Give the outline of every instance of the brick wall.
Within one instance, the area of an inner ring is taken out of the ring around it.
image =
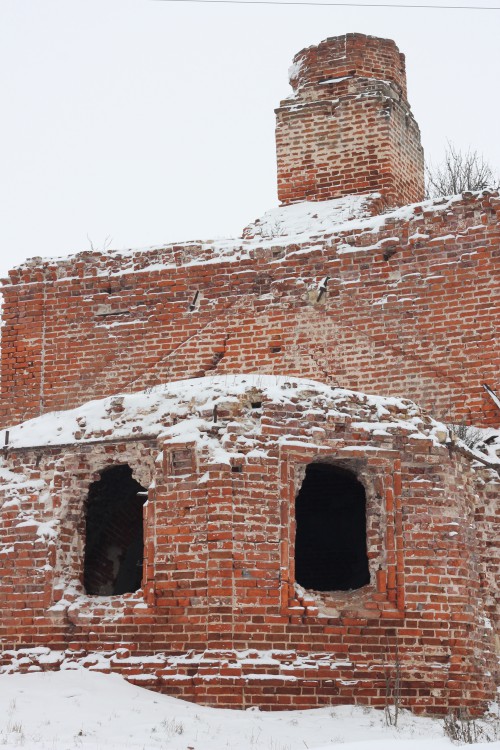
[[[87,400],[119,392],[136,391],[163,382],[216,373],[257,372],[304,376],[351,389],[409,397],[443,420],[496,426],[499,418],[498,409],[483,388],[484,382],[499,393],[500,357],[497,328],[500,317],[496,270],[500,251],[499,195],[486,193],[422,206],[347,224],[340,231],[312,238],[238,240],[226,258],[218,244],[172,246],[135,254],[84,253],[61,262],[32,262],[12,273],[4,290],[4,326],[2,330],[2,392],[0,423],[4,426],[48,411],[72,407]],[[318,290],[327,275],[326,293]]]
[[[393,41],[355,34],[327,39],[317,46],[307,48],[297,54],[290,70],[290,79],[295,95],[284,100],[276,111],[277,119],[276,132],[278,175],[278,197],[284,205],[305,200],[324,200],[357,193],[381,192],[389,206],[402,205],[422,200],[424,193],[424,163],[419,130],[407,102],[405,62]]]
[[[443,421],[498,425],[498,409],[482,385],[500,391],[498,268],[500,245],[498,192],[464,196],[380,214],[389,206],[420,199],[423,187],[420,135],[407,105],[404,61],[393,42],[349,34],[304,50],[296,56],[291,77],[296,95],[277,110],[278,182],[283,204],[379,190],[381,196],[369,200],[371,214],[296,235],[286,221],[265,236],[254,223],[238,241],[167,246],[141,252],[85,253],[60,261],[30,261],[4,279],[0,427],[119,392],[139,392],[161,383],[218,374],[227,376],[227,397],[205,411],[192,402],[164,415],[162,426],[193,417],[205,427],[204,442],[169,440],[142,431],[136,424],[123,439],[123,399],[115,399],[103,416],[107,427],[90,432],[83,418],[68,443],[27,448],[6,446],[0,457],[0,671],[50,669],[77,664],[123,674],[133,682],[216,706],[306,707],[353,702],[383,707],[400,680],[402,704],[420,712],[445,713],[451,706],[481,710],[498,685],[498,477],[455,450],[445,431],[413,406],[386,402],[390,425],[378,430],[379,410],[362,395],[344,394],[340,411],[333,396],[311,386],[274,401],[257,388],[240,398],[229,390],[238,373],[273,373],[292,390],[286,376],[308,376],[332,386],[412,398]],[[354,473],[366,491],[366,535],[370,583],[357,591],[317,593],[295,586],[295,500],[308,464],[321,459]],[[141,590],[120,597],[84,594],[85,510],[89,487],[106,467],[127,464],[149,493],[143,516],[144,554]],[[217,460],[205,447],[218,440]]]
[[[366,406],[366,399],[346,395],[340,405],[309,387],[301,393],[290,389],[288,399],[273,401],[258,392],[235,398],[230,388],[215,421],[202,429],[232,451],[230,462],[208,455],[201,444],[138,439],[12,450],[3,455],[0,494],[0,669],[53,669],[72,663],[124,674],[129,680],[182,697],[218,706],[309,707],[352,702],[382,707],[400,678],[402,704],[420,712],[443,713],[455,705],[478,711],[494,694],[498,678],[494,639],[498,626],[498,548],[490,546],[500,520],[492,499],[498,494],[498,478],[488,468],[471,471],[470,460],[451,449],[424,415],[418,435],[402,427],[409,414],[390,403],[389,429],[377,429],[377,410]],[[294,588],[295,499],[308,462],[326,460],[352,471],[366,488],[370,584],[356,591],[318,593]],[[85,596],[82,590],[85,498],[98,470],[117,463],[129,463],[139,483],[150,488],[144,512],[145,548],[142,590],[119,597]],[[200,406],[191,404],[191,413],[199,422]]]

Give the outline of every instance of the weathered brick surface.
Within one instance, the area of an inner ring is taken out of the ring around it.
[[[132,681],[190,699],[220,706],[304,707],[353,702],[382,706],[400,678],[402,702],[415,710],[441,713],[456,705],[479,711],[496,692],[498,643],[499,515],[497,474],[464,456],[442,428],[411,406],[386,402],[389,424],[377,430],[380,413],[360,394],[334,395],[289,381],[290,376],[310,377],[327,384],[376,394],[409,397],[443,421],[497,426],[499,410],[482,385],[500,393],[498,262],[500,255],[500,195],[490,191],[388,211],[387,207],[422,197],[422,156],[417,127],[408,111],[403,57],[392,42],[351,34],[300,52],[292,73],[295,95],[278,109],[278,181],[282,202],[313,201],[374,190],[361,215],[332,209],[337,221],[294,234],[290,205],[275,226],[255,221],[239,240],[164,246],[140,252],[84,253],[65,260],[34,260],[11,272],[3,287],[0,428],[11,428],[0,463],[0,670],[51,669],[77,662],[94,669],[122,672]],[[317,594],[294,586],[295,498],[308,463],[322,459],[351,469],[365,487],[370,584],[355,592]],[[85,503],[89,486],[105,467],[127,462],[149,494],[144,510],[144,558],[142,587],[137,593],[107,597],[84,595]],[[16,443],[12,435],[30,435],[33,424],[13,429],[15,423],[113,394],[148,392],[153,386],[208,375],[223,375],[225,396],[208,409],[193,398],[162,415],[162,429],[191,418],[204,435],[182,442],[131,423],[127,433],[122,396],[107,405],[101,428],[90,429],[81,415],[71,437]],[[240,373],[277,374],[276,386],[293,393],[275,400],[256,385],[242,397],[230,392]],[[216,441],[218,459],[206,448]]]
[[[454,705],[479,710],[494,694],[497,663],[494,638],[498,628],[498,548],[490,545],[498,531],[498,479],[490,469],[471,470],[471,461],[453,450],[427,417],[389,404],[382,429],[363,397],[346,395],[336,404],[304,385],[291,400],[277,401],[257,389],[235,399],[228,386],[226,407],[221,402],[215,422],[203,425],[205,434],[231,450],[230,461],[207,454],[202,441],[184,444],[157,438],[92,443],[91,433],[70,445],[8,450],[2,461],[0,545],[1,666],[8,669],[53,668],[72,662],[125,674],[130,680],[192,700],[219,706],[305,707],[351,702],[383,707],[398,675],[401,680],[402,703],[418,711],[442,713]],[[327,460],[352,469],[365,486],[367,497],[367,535],[371,583],[358,591],[317,594],[294,588],[294,499],[310,460]],[[145,555],[142,590],[116,598],[82,595],[85,498],[96,471],[123,461],[133,467],[135,478],[150,489],[145,511]],[[191,403],[184,417],[199,420],[204,407]]]
[[[2,336],[2,394],[0,424],[4,426],[48,411],[72,407],[91,398],[140,389],[163,382],[213,373],[256,372],[297,375],[367,392],[408,396],[444,420],[496,426],[499,410],[483,389],[484,382],[500,393],[498,261],[500,256],[499,196],[487,193],[405,210],[344,225],[342,231],[291,242],[285,237],[236,241],[232,255],[225,257],[217,244],[172,246],[131,254],[84,253],[60,262],[33,262],[12,273],[3,291],[5,300]],[[327,275],[330,281],[319,299],[318,287]]]
[[[393,41],[356,34],[327,39],[320,44],[303,50],[296,55],[290,71],[290,81],[294,89],[294,96],[284,100],[276,111],[277,119],[276,133],[278,172],[278,196],[284,205],[305,200],[324,200],[357,193],[381,192],[388,205],[401,205],[422,200],[424,193],[424,162],[419,129],[412,115],[407,101],[405,61]]]

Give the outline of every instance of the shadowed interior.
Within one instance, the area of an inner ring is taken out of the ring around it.
[[[307,466],[305,477],[296,500],[296,522],[295,565],[296,581],[303,587],[321,591],[358,589],[370,582],[366,545],[366,497],[364,487],[352,472],[336,466],[324,463],[313,463]]]
[[[90,485],[86,508],[86,536],[84,566],[84,586],[87,594],[102,595],[120,594],[137,591],[141,587],[143,554],[143,506],[147,496],[139,494],[146,491],[132,476],[132,469],[127,465],[118,465],[102,471],[100,479]]]

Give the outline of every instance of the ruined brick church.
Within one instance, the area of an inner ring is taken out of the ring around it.
[[[0,672],[80,668],[123,674],[129,681],[186,699],[223,707],[299,708],[351,703],[381,706],[394,699],[418,712],[445,713],[451,706],[480,711],[494,697],[499,680],[499,419],[499,315],[500,197],[491,191],[424,201],[423,150],[407,97],[404,58],[392,41],[349,33],[298,52],[289,73],[294,93],[276,109],[279,206],[247,226],[240,239],[167,245],[142,251],[86,252],[66,258],[28,261],[4,279],[0,411]],[[483,438],[479,449],[461,442],[449,425],[475,425]]]

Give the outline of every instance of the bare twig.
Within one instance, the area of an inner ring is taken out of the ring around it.
[[[436,197],[459,194],[464,192],[482,190],[488,187],[499,188],[500,178],[477,150],[470,149],[463,151],[448,142],[443,163],[436,167],[431,164],[426,164],[426,171],[427,193],[428,197]]]

